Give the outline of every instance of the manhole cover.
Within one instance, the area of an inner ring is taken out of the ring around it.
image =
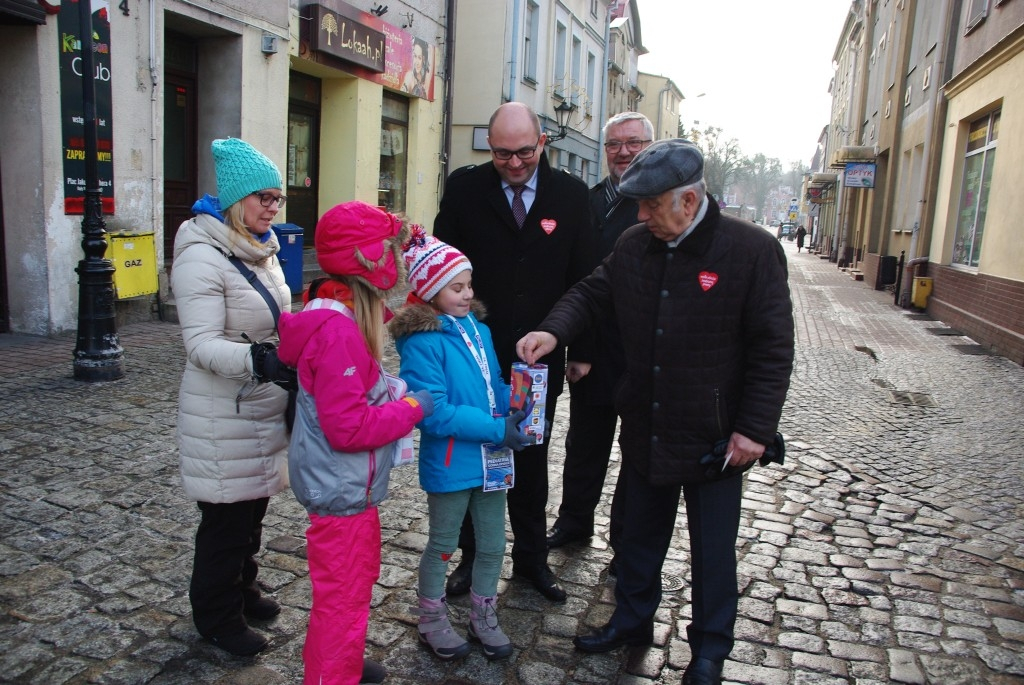
[[[674,592],[682,589],[684,584],[682,578],[675,575],[662,573],[662,589],[666,592]]]
[[[956,350],[964,354],[973,355],[988,355],[990,356],[994,354],[992,351],[980,345],[974,344],[955,344],[951,346]]]
[[[938,406],[930,395],[931,394],[898,390],[889,390],[888,392],[891,402],[904,405],[926,407],[936,407]]]
[[[925,330],[930,333],[934,335],[941,336],[963,336],[963,333],[955,329],[943,327],[939,328],[926,328]]]

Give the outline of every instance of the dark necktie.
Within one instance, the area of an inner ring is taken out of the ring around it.
[[[516,185],[511,187],[513,191],[513,198],[511,206],[513,216],[519,228],[522,228],[527,215],[527,211],[522,196],[525,185]]]

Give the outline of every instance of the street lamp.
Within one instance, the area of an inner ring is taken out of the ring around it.
[[[565,138],[568,133],[568,123],[573,112],[577,109],[576,105],[564,99],[561,103],[554,108],[558,130],[558,134],[547,134],[546,142],[556,142]]]
[[[116,328],[113,280],[114,268],[112,262],[104,257],[107,246],[105,224],[102,215],[102,191],[99,184],[93,50],[92,39],[92,2],[81,0],[78,4],[83,100],[86,184],[82,225],[84,258],[76,269],[79,279],[78,330],[73,363],[75,379],[92,382],[116,380],[123,376],[123,350],[119,343]]]

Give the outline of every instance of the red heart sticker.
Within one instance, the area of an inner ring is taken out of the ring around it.
[[[549,235],[556,229],[557,225],[556,220],[552,219],[542,219],[540,222],[542,229]]]
[[[698,278],[701,288],[706,292],[717,283],[718,275],[711,272],[703,271],[699,273]]]

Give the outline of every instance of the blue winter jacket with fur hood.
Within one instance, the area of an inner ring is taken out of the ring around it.
[[[478,320],[484,316],[484,307],[474,300],[472,312],[459,320],[475,345],[473,326],[479,331],[486,353],[498,416],[491,416],[486,386],[480,368],[451,319],[426,305],[408,304],[398,311],[389,326],[401,358],[400,376],[408,384],[410,392],[425,389],[431,393],[434,403],[434,413],[420,422],[419,476],[421,487],[427,492],[453,492],[483,486],[482,443],[501,444],[505,433],[505,415],[509,412],[510,386],[504,382],[488,327]]]

